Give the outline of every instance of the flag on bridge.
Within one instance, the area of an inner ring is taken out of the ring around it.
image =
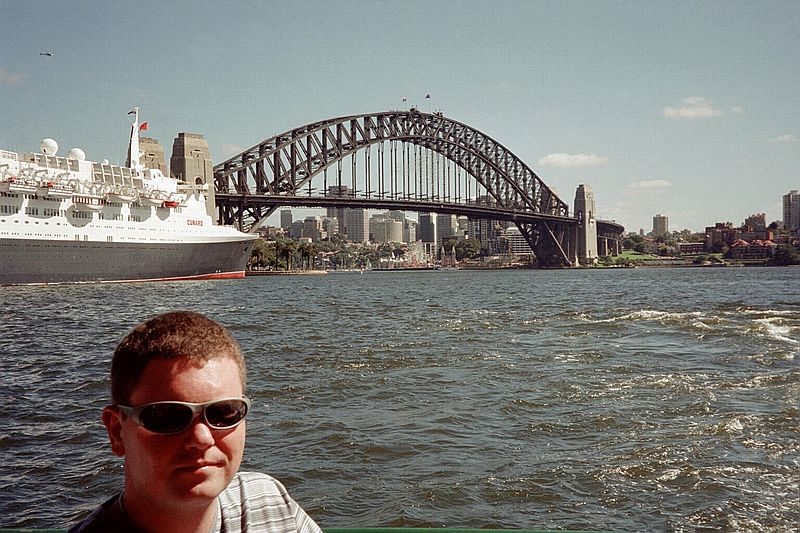
[[[144,123],[143,121],[139,127],[140,132],[141,131],[146,131],[148,128],[148,123],[146,120]]]

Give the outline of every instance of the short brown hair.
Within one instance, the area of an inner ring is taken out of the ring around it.
[[[240,346],[225,327],[199,313],[188,311],[175,311],[158,315],[140,324],[123,338],[114,352],[111,367],[111,395],[113,404],[127,404],[149,361],[159,359],[165,360],[184,359],[203,364],[212,358],[227,357],[232,359],[238,364],[243,390],[245,385],[246,372],[244,360]]]

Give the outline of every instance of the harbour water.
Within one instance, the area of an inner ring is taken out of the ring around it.
[[[324,527],[358,526],[483,527],[633,531],[792,531],[800,527],[800,268],[694,268],[544,271],[348,273],[319,276],[258,277],[228,281],[0,288],[0,527],[65,527],[121,488],[122,464],[109,450],[99,414],[108,397],[108,364],[116,341],[140,320],[168,309],[192,309],[206,313],[233,329],[249,360],[248,393],[254,402],[243,469],[269,472],[284,482],[297,501]]]

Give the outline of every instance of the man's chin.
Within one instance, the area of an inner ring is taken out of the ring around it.
[[[192,502],[201,503],[213,500],[225,489],[229,481],[226,477],[224,471],[220,469],[202,468],[204,469],[180,469],[175,472],[173,488],[179,500],[187,502],[194,501]]]

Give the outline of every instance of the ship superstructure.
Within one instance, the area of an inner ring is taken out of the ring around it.
[[[57,156],[57,142],[45,138],[37,153],[19,153],[0,150],[0,284],[92,282],[243,277],[246,264],[256,236],[214,223],[206,208],[209,184],[189,183],[166,176],[158,169],[144,168],[139,162],[138,109],[134,107],[127,164],[123,166],[87,161],[81,149],[73,149],[65,156]]]

